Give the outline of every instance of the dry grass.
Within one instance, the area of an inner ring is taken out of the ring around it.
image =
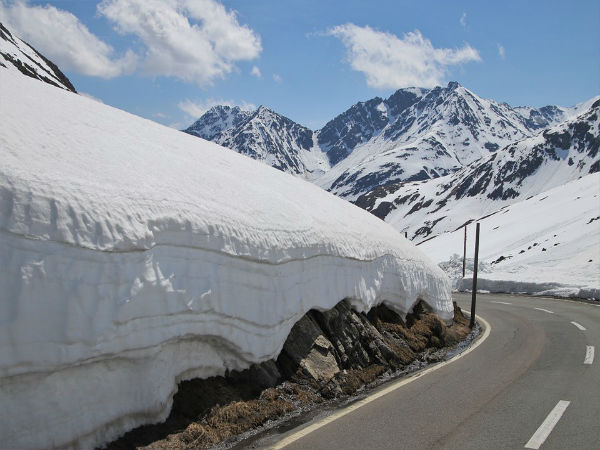
[[[211,447],[262,425],[271,420],[276,420],[299,408],[311,407],[327,399],[341,395],[352,395],[364,385],[371,383],[388,370],[395,369],[397,365],[408,365],[416,359],[419,353],[429,348],[440,348],[457,344],[469,334],[468,321],[455,304],[454,325],[448,327],[436,317],[417,305],[413,313],[408,315],[406,323],[395,313],[382,305],[369,311],[368,318],[395,354],[398,360],[390,360],[388,366],[373,364],[361,369],[339,371],[325,386],[318,386],[314,381],[305,379],[300,371],[296,372],[289,381],[285,381],[274,388],[261,389],[258,383],[234,381],[232,377],[214,377],[203,380],[193,380],[181,383],[175,396],[173,409],[168,419],[162,424],[141,427],[128,433],[108,446],[108,450],[117,450],[137,448],[194,449]]]

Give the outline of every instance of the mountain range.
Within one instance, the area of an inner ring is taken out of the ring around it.
[[[482,98],[454,81],[445,87],[400,89],[386,99],[378,97],[356,104],[330,121],[321,129],[312,131],[262,106],[254,111],[244,111],[237,107],[215,106],[184,131],[209,140],[269,164],[283,171],[302,177],[390,222],[417,242],[456,228],[468,220],[483,216],[509,204],[599,170],[598,142],[599,138],[598,108],[600,96],[571,108],[551,105],[539,108],[517,107]]]

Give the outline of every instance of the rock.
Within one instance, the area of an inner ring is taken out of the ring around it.
[[[300,370],[303,375],[314,381],[319,383],[328,381],[340,370],[334,352],[334,348],[332,344],[325,336],[310,314],[306,314],[303,318],[294,325],[278,358],[277,363],[283,373],[290,377],[294,376]]]

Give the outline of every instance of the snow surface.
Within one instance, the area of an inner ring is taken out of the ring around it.
[[[0,434],[3,446],[18,448],[61,447],[94,448],[138,425],[163,420],[169,412],[177,380],[223,374],[226,369],[239,369],[277,356],[293,324],[311,308],[328,309],[346,297],[362,312],[383,301],[403,315],[421,298],[444,320],[453,317],[449,281],[443,272],[388,224],[315,186],[206,141],[5,70],[0,70],[0,267]]]
[[[520,292],[543,295],[573,296],[600,299],[600,173],[594,173],[501,209],[497,212],[480,220],[480,244],[478,280],[478,289],[494,292]],[[418,245],[426,254],[445,268],[459,289],[471,289],[473,262],[470,258],[465,280],[461,282],[464,228],[444,234]],[[475,235],[475,223],[468,225],[467,255],[472,258]]]

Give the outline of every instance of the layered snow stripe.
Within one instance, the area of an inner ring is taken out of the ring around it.
[[[453,317],[448,278],[388,224],[312,185],[216,145],[5,70],[0,70],[0,266],[0,415],[0,434],[8,447],[94,447],[139,424],[157,421],[167,416],[177,380],[222,374],[226,369],[238,369],[277,356],[293,324],[310,308],[327,309],[347,297],[359,311],[384,301],[404,315],[420,297],[444,320]]]

